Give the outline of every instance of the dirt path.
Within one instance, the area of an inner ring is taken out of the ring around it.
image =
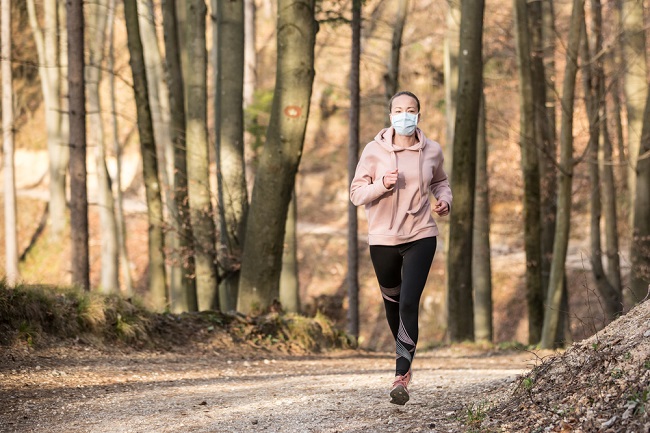
[[[392,355],[387,353],[338,352],[319,356],[299,357],[257,356],[245,358],[216,353],[160,354],[138,352],[112,353],[79,347],[34,352],[0,351],[0,432],[353,432],[455,432],[464,430],[458,419],[467,420],[467,407],[477,411],[493,391],[503,387],[535,364],[535,355],[526,352],[490,353],[467,349],[449,348],[417,353],[410,400],[404,407],[389,404],[387,393],[391,380]]]

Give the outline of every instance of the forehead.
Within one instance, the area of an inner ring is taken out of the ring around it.
[[[404,94],[399,96],[394,99],[392,105],[392,109],[394,110],[398,108],[405,110],[411,108],[417,109],[417,101],[412,97],[408,95]]]

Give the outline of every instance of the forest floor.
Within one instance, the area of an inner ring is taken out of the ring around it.
[[[650,302],[643,303],[593,336],[559,352],[490,349],[468,344],[445,346],[416,354],[410,401],[402,407],[389,403],[393,354],[340,349],[314,354],[306,352],[291,355],[285,351],[220,340],[217,344],[178,346],[163,351],[137,350],[120,346],[94,346],[79,342],[34,349],[31,345],[0,346],[0,432],[348,432],[650,432]]]

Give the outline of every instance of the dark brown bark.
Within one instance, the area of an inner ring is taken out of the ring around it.
[[[449,280],[448,289],[448,337],[452,341],[474,340],[472,281],[472,260],[467,259],[472,256],[473,243],[474,191],[476,180],[476,145],[480,104],[482,88],[482,44],[484,0],[463,0],[461,4],[460,53],[464,53],[459,59],[459,82],[453,151],[453,162],[451,187],[454,197],[453,216],[450,220],[450,242],[447,272]]]
[[[86,156],[86,126],[85,97],[84,62],[84,27],[83,0],[67,0],[68,51],[69,55],[68,63],[70,142],[70,184],[71,196],[70,200],[71,228],[71,244],[72,250],[71,254],[72,284],[90,291],[90,283],[88,213]]]

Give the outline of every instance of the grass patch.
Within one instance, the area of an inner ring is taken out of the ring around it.
[[[95,345],[121,344],[139,348],[170,349],[191,344],[203,345],[213,343],[220,338],[223,345],[232,344],[232,341],[266,347],[276,346],[285,351],[297,351],[317,352],[326,349],[353,347],[352,340],[345,332],[336,329],[328,318],[320,313],[311,318],[295,314],[275,312],[256,316],[247,316],[210,311],[176,314],[151,312],[142,306],[118,295],[107,295],[70,288],[25,285],[10,289],[0,281],[0,346],[22,344],[32,347],[44,346],[57,340],[72,340]]]

